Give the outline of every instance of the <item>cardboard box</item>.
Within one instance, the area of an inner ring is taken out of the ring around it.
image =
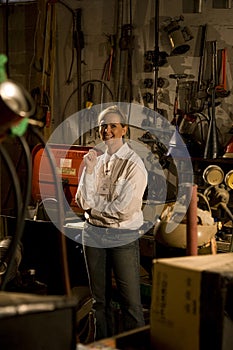
[[[151,348],[159,350],[228,350],[233,349],[233,253],[223,253],[215,255],[192,256],[176,258],[157,259],[153,261],[153,276],[152,295],[151,314],[150,318],[151,328]]]

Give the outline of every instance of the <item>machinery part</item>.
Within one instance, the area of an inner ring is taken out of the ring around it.
[[[171,55],[177,55],[186,53],[190,48],[190,46],[186,42],[194,38],[192,34],[188,27],[183,27],[182,29],[178,22],[185,20],[183,16],[181,16],[178,18],[171,19],[169,24],[164,28],[165,32],[167,32],[170,44],[171,44],[172,52],[171,50]]]
[[[153,64],[151,63],[146,62],[144,65],[144,72],[148,73],[153,72]]]
[[[229,200],[229,193],[226,189],[224,185],[222,184],[221,186],[217,185],[218,186],[209,186],[204,192],[204,194],[208,200],[212,209],[217,209],[220,204],[221,206],[221,203],[228,204]]]
[[[158,66],[162,66],[166,64],[167,63],[167,59],[168,55],[167,52],[163,51],[159,51],[158,64]]]
[[[186,114],[190,114],[195,113],[195,111],[199,110],[198,102],[196,96],[197,86],[197,82],[193,80],[186,80],[184,81],[179,83],[179,97],[180,109]]]
[[[122,28],[122,35],[119,44],[121,50],[126,50],[131,49],[133,48],[132,31],[133,28],[131,23],[127,24],[124,24]]]
[[[143,100],[148,103],[152,103],[153,101],[153,94],[149,93],[151,92],[145,92],[147,93],[143,94]]]
[[[10,282],[12,280],[17,276],[18,270],[22,257],[22,248],[20,244],[18,244],[17,247],[16,252],[13,258],[13,261],[11,270],[8,276],[7,275],[6,283]],[[12,238],[10,236],[6,236],[3,240],[0,241],[0,259],[1,261],[4,256],[5,258],[6,253],[10,246]],[[5,274],[8,267],[8,265],[9,261],[4,261],[2,265],[1,263],[0,276],[0,285],[1,283],[1,279],[4,274]]]
[[[187,74],[170,74],[169,77],[170,78],[178,80],[187,78]]]
[[[145,52],[144,57],[147,64],[151,63],[152,67],[154,66],[155,62],[157,62],[158,66],[162,66],[166,64],[167,63],[167,59],[168,55],[165,51],[162,51],[156,52],[152,50],[149,50]]]
[[[219,208],[219,207],[223,209],[229,218],[233,221],[233,215],[231,211],[228,206],[228,204],[230,196],[228,191],[224,186],[224,185],[219,186],[211,186],[206,189],[204,193],[208,199],[209,202],[212,209],[213,210],[215,210]],[[231,252],[233,248],[231,244]],[[233,245],[233,240],[232,243]]]
[[[156,135],[151,134],[149,131],[147,131],[140,137],[138,139],[146,144],[148,144],[150,145],[152,154],[158,154],[158,158],[162,160],[163,160],[163,158],[167,153],[167,147],[161,142],[159,140]]]
[[[210,185],[215,186],[221,184],[224,178],[224,173],[222,169],[219,166],[215,165],[210,165],[204,170],[203,175],[203,177],[204,181]]]
[[[173,213],[173,204],[166,207],[160,218],[160,223],[158,224],[154,233],[157,241],[166,246],[185,249],[187,248],[187,226],[186,222],[182,222],[173,229],[173,225],[175,221],[176,217],[179,213]],[[207,197],[201,194],[202,193],[197,193],[197,196],[203,198],[208,209],[208,210],[204,211],[200,209],[197,213],[197,222],[198,222],[197,229],[197,246],[200,247],[204,246],[211,241],[211,240],[215,235],[217,231],[217,227],[212,216],[211,209]],[[182,213],[182,211],[186,211],[186,207],[180,205],[180,213]],[[205,223],[198,218],[201,213],[205,219]],[[203,224],[198,223],[200,220]]]
[[[152,88],[153,86],[153,79],[149,78],[144,79],[144,82],[143,83],[145,88]]]
[[[157,84],[159,88],[163,88],[165,86],[166,82],[166,80],[164,78],[160,77],[158,79],[158,84]]]
[[[146,61],[153,62],[154,60],[154,51],[150,50],[149,50],[145,52],[144,55]]]
[[[233,170],[231,170],[225,175],[225,179],[224,180],[226,185],[231,189],[233,189]]]

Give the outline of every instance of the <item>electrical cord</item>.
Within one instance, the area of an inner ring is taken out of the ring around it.
[[[14,259],[18,243],[20,241],[23,230],[22,217],[23,219],[22,200],[22,195],[20,189],[20,185],[18,177],[12,160],[6,150],[2,144],[0,144],[0,152],[3,159],[7,167],[10,174],[13,186],[15,192],[16,206],[16,231],[12,241],[8,249],[5,253],[0,262],[0,270],[4,269],[5,270],[2,275],[2,282],[0,286],[0,291],[5,289],[8,277],[10,274]],[[5,261],[9,261],[7,265],[6,265]]]
[[[56,204],[57,204],[58,216],[58,220],[57,224],[60,232],[60,240],[62,252],[61,251],[62,259],[62,266],[63,272],[64,282],[66,293],[69,297],[71,295],[71,291],[69,275],[68,261],[67,257],[66,242],[65,236],[63,233],[64,216],[64,212],[62,209],[61,203],[63,202],[63,194],[59,185],[59,179],[58,179],[55,165],[55,161],[52,153],[50,149],[46,144],[41,134],[35,127],[30,125],[31,130],[41,143],[47,155],[51,168],[52,174],[54,179],[55,187],[55,195],[57,199]]]
[[[12,160],[2,144],[0,144],[0,152],[10,174],[15,193],[16,203],[16,227],[15,234],[12,238],[11,242],[0,262],[0,271],[1,281],[0,290],[5,290],[8,278],[11,272],[14,262],[14,258],[17,251],[17,248],[21,240],[24,229],[26,215],[31,193],[32,171],[31,156],[29,147],[24,137],[18,137],[21,143],[25,153],[27,162],[27,181],[26,194],[24,200],[23,200],[18,176]],[[64,278],[64,282],[67,296],[71,294],[69,276],[65,238],[64,234],[62,232],[64,214],[60,203],[62,203],[62,194],[58,182],[54,159],[52,154],[40,133],[35,127],[31,127],[32,131],[40,141],[44,147],[50,163],[55,184],[55,188],[57,200],[58,218],[58,223],[60,230],[63,264],[62,263]]]
[[[75,27],[75,14],[74,10],[67,5],[64,1],[58,0],[57,3],[60,4],[66,8],[72,15],[72,31],[74,37]],[[66,83],[69,84],[71,83],[71,75],[74,63],[74,48],[75,50],[74,43],[74,39],[72,42],[72,54],[70,67],[68,77],[66,80]]]
[[[103,85],[104,85],[104,86],[108,91],[110,95],[112,100],[113,100],[113,94],[111,90],[108,86],[103,80],[95,79],[93,80],[88,80],[82,83],[82,87],[86,85],[86,84],[93,83],[99,83]],[[65,115],[66,109],[71,99],[76,92],[77,92],[78,88],[79,87],[75,88],[68,98],[65,105],[62,115],[62,120],[66,119],[65,118]]]
[[[22,136],[18,138],[21,144],[25,154],[27,166],[27,178],[25,182],[26,184],[25,198],[22,198],[22,194],[20,191],[20,186],[18,176],[13,163],[11,159],[3,146],[1,144],[1,153],[7,165],[10,172],[11,172],[11,176],[14,182],[15,189],[17,206],[18,210],[16,224],[16,231],[14,236],[12,237],[10,245],[1,261],[1,264],[8,263],[4,266],[8,266],[4,275],[3,274],[1,289],[5,289],[6,285],[14,263],[14,258],[16,255],[18,245],[20,245],[25,223],[25,219],[27,212],[28,205],[30,200],[31,191],[32,171],[30,151],[29,147],[24,137]],[[18,199],[20,201],[18,204]]]

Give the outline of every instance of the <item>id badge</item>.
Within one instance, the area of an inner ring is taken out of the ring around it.
[[[98,193],[102,195],[106,195],[109,194],[110,186],[110,178],[106,177],[105,177],[101,179],[98,190]]]

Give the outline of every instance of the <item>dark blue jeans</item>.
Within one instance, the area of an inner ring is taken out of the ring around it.
[[[125,331],[139,327],[144,326],[144,320],[141,302],[140,287],[140,260],[139,243],[138,239],[130,243],[124,245],[111,248],[99,248],[91,246],[84,246],[85,257],[88,271],[91,290],[94,301],[93,309],[94,308],[96,324],[96,340],[113,336],[112,323],[113,316],[111,311],[112,283],[112,269],[113,271],[120,299],[120,305],[122,313],[123,331]]]

